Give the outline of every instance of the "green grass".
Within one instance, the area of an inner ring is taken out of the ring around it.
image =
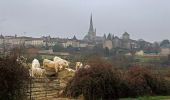
[[[160,58],[156,57],[155,58],[151,57],[142,57],[138,56],[134,58],[137,59],[141,62],[160,62]]]
[[[144,97],[133,98],[129,98],[119,99],[122,100],[168,100],[169,99],[170,100],[170,96],[146,96]]]

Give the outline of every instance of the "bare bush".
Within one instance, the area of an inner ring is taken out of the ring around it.
[[[64,93],[68,97],[73,97],[75,98],[79,96],[79,95],[83,95],[85,100],[96,100],[100,99],[105,100],[116,100],[119,98],[134,97],[150,95],[170,95],[170,84],[160,72],[158,71],[143,67],[138,67],[140,66],[134,67],[130,67],[129,69],[125,70],[119,70],[114,67],[111,63],[105,60],[98,58],[93,58],[86,63],[90,65],[90,67],[88,68],[84,68],[79,70],[72,79],[67,86]]]
[[[169,86],[168,81],[166,81],[164,77],[158,72],[154,71],[154,72],[151,70],[145,68],[139,67],[133,67],[129,69],[126,74],[124,80],[125,78],[124,84],[126,84],[127,88],[127,92],[125,89],[125,93],[127,93],[126,97],[135,97],[147,95],[168,95],[169,93],[169,88],[170,90]]]
[[[116,100],[119,98],[118,91],[119,84],[120,80],[118,71],[113,70],[112,67],[113,67],[112,64],[101,59],[95,58],[95,59],[88,61],[88,64],[92,67],[88,68],[85,68],[81,69],[76,73],[74,77],[69,83],[66,89],[66,95],[70,97],[77,97],[82,94],[84,95],[85,100],[96,100],[100,99],[105,100]]]
[[[23,100],[25,95],[24,95],[26,87],[25,88],[29,75],[29,74],[28,70],[24,67],[23,68],[22,64],[17,63],[16,58],[17,57],[9,57],[5,58],[0,58],[0,91],[1,89],[0,94],[0,100]]]

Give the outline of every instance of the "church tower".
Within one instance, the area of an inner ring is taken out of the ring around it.
[[[90,25],[89,29],[88,34],[94,37],[96,36],[96,31],[95,33],[96,29],[94,31],[93,24],[92,13],[91,15],[90,21]]]
[[[94,29],[93,24],[92,13],[90,19],[90,24],[88,33],[84,38],[84,40],[89,41],[95,41],[96,33],[96,29]]]

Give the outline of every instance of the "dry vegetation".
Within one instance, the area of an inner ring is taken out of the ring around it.
[[[167,95],[170,95],[170,69],[166,68],[166,71],[161,71],[155,67],[155,68],[147,66],[148,67],[142,66],[129,67],[125,69],[127,70],[123,70],[118,67],[107,60],[99,58],[100,57],[94,57],[90,59],[85,63],[91,65],[91,67],[89,68],[83,68],[77,71],[76,73],[65,70],[58,73],[57,77],[60,81],[60,86],[62,91],[65,90],[62,93],[63,99],[61,98],[57,98],[57,100],[73,100],[75,99],[96,100],[100,99],[105,100],[117,100],[120,98],[138,97],[143,96]],[[28,69],[21,65],[16,62],[16,58],[14,57],[8,57],[1,59],[0,60],[0,82],[1,80],[0,87],[0,100],[20,100],[24,99],[24,91],[26,88],[25,89],[24,85],[28,80],[29,74]],[[15,57],[16,53],[12,55]],[[167,72],[165,73],[160,73],[162,72]],[[69,99],[64,99],[66,98],[71,98]]]
[[[70,98],[76,98],[80,96],[81,95],[83,95],[84,99],[87,100],[96,100],[100,99],[105,100],[117,100],[120,98],[135,97],[153,95],[170,95],[170,82],[164,74],[159,73],[159,70],[154,70],[140,66],[131,67],[126,70],[122,70],[115,67],[109,62],[103,59],[96,58],[92,58],[94,59],[88,61],[88,64],[92,66],[91,67],[87,69],[86,68],[80,69],[70,81],[67,86],[65,90],[65,96],[69,97]]]
[[[29,77],[29,73],[26,67],[22,66],[22,64],[18,64],[18,62],[16,62],[16,58],[14,57],[8,57],[6,58],[0,58],[0,100],[23,100],[24,96],[25,96],[24,93],[26,92],[24,92],[27,88],[25,84],[27,83]]]

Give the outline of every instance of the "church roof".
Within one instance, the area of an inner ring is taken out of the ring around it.
[[[125,31],[123,35],[130,35],[126,32]]]
[[[93,25],[92,15],[91,13],[90,23],[89,32],[94,32]]]
[[[1,33],[0,38],[0,39],[4,39],[4,37]]]
[[[119,37],[117,36],[115,36],[115,39],[119,39]]]
[[[166,45],[161,46],[161,48],[170,48],[170,44],[166,44]]]
[[[75,36],[71,39],[76,40],[77,40],[76,36],[74,35]]]
[[[110,33],[109,34],[107,38],[108,40],[112,40],[112,37]]]

